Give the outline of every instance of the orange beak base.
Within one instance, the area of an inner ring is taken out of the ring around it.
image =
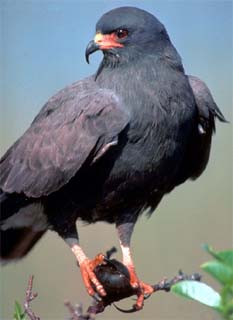
[[[94,39],[95,43],[98,45],[101,50],[107,50],[113,48],[122,48],[123,46],[124,45],[120,43],[116,40],[118,39],[115,33],[109,34],[104,35],[100,33],[97,33]]]

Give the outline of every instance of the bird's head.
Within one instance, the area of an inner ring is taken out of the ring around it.
[[[166,44],[170,41],[164,26],[150,13],[134,7],[119,7],[121,8],[114,9],[104,14],[96,24],[96,34],[93,40],[88,45],[86,49],[86,59],[89,63],[89,55],[100,49],[104,54],[105,58],[110,59],[126,61],[132,61],[132,59],[137,59],[140,54],[159,54]]]

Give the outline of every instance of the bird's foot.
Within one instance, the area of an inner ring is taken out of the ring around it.
[[[151,294],[155,291],[154,290],[151,285],[146,284],[140,280],[139,279],[135,271],[135,270],[134,266],[127,266],[128,272],[129,270],[130,280],[130,285],[135,289],[141,290],[140,291],[145,293],[146,296]]]
[[[94,272],[95,267],[100,264],[104,263],[105,256],[102,254],[98,254],[93,260],[87,259],[83,260],[83,261],[80,265],[80,269],[83,280],[86,288],[89,295],[96,299],[97,301],[101,301],[101,297],[107,296],[106,295],[106,293],[102,285],[97,278]]]
[[[147,284],[140,280],[139,279],[136,274],[135,270],[133,266],[127,266],[128,272],[129,270],[130,280],[130,284],[133,289],[134,289],[137,296],[137,298],[136,302],[130,310],[123,310],[121,309],[120,311],[129,313],[130,312],[134,312],[138,311],[142,309],[144,305],[144,300],[148,298],[154,292],[154,288],[151,285]]]
[[[143,309],[144,304],[144,300],[150,297],[151,294],[155,291],[152,286],[149,285],[139,280],[137,283],[137,289],[135,281],[133,284],[133,287],[137,296],[137,298],[136,302],[130,309],[126,309],[126,310],[119,307],[115,304],[114,305],[116,309],[124,313],[131,313],[139,311]]]
[[[135,311],[141,310],[143,308],[144,304],[144,300],[150,297],[150,296],[154,291],[153,287],[148,284],[145,283],[141,281],[138,282],[137,294],[137,298],[136,302],[133,307],[134,310],[135,308]]]

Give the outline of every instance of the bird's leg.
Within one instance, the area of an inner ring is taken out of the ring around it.
[[[72,237],[66,237],[65,240],[66,242],[70,247],[75,256],[80,269],[83,281],[87,290],[88,294],[100,301],[101,300],[100,296],[104,296],[107,294],[106,293],[102,285],[97,278],[93,271],[96,266],[100,264],[104,261],[104,255],[100,254],[95,257],[95,259],[91,260],[86,256],[79,243],[78,235],[77,232],[75,237],[72,233]]]
[[[133,288],[137,289],[137,294],[138,298],[136,304],[134,305],[135,309],[139,310],[142,309],[144,301],[144,297],[149,295],[153,293],[154,289],[150,285],[143,283],[145,282],[140,281],[136,273],[134,264],[132,258],[130,248],[130,242],[135,223],[131,222],[130,223],[126,223],[118,224],[117,226],[117,230],[123,257],[123,263],[127,268],[129,272],[130,276],[130,283]]]

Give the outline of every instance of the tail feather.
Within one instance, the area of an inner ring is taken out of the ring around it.
[[[32,199],[29,199],[22,195],[4,193],[1,189],[0,191],[0,262],[4,263],[14,259],[18,259],[26,255],[46,231],[46,218],[43,214],[41,205],[34,203]]]
[[[37,241],[41,238],[45,231],[35,231],[30,228],[26,227],[25,228],[15,229],[10,229],[3,231],[2,229],[0,232],[0,261],[4,263],[10,260],[22,258],[24,256],[29,252]]]

